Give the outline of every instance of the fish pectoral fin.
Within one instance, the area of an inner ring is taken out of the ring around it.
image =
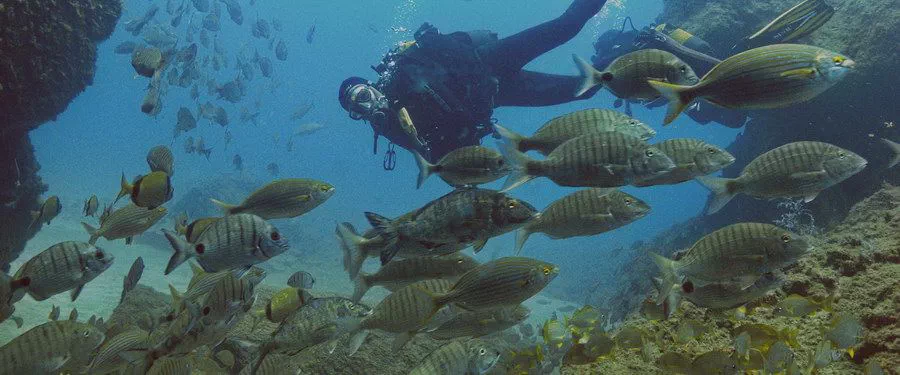
[[[71,357],[71,355],[67,354],[65,355],[53,356],[49,358],[45,361],[41,361],[40,367],[44,369],[47,373],[55,373],[67,363]]]
[[[476,254],[482,250],[486,244],[488,240],[489,239],[484,239],[482,240],[476,240],[473,244],[473,249]]]
[[[818,193],[813,193],[808,195],[803,198],[804,203],[808,203],[812,201],[817,197]]]
[[[816,70],[812,68],[802,68],[796,69],[786,71],[781,73],[781,76],[785,78],[806,79],[811,79],[815,78],[816,74]]]

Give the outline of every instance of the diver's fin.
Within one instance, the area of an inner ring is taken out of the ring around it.
[[[887,167],[888,169],[893,167],[899,163],[900,163],[900,144],[894,142],[887,139],[882,139],[883,143],[884,143],[892,150],[894,154],[891,159]]]
[[[742,43],[745,50],[771,44],[789,43],[812,33],[826,23],[835,13],[834,8],[822,0],[804,0],[781,14],[757,32],[747,37]]]
[[[678,117],[681,112],[695,99],[694,86],[682,86],[654,80],[647,80],[648,84],[655,89],[664,97],[669,101],[666,116],[664,121],[664,125],[668,125]]]
[[[717,212],[727,204],[736,194],[736,187],[735,180],[733,179],[705,176],[701,176],[694,179],[711,191],[713,195],[709,203],[706,214],[709,215]]]

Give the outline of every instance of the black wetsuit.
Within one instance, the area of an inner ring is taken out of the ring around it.
[[[481,138],[493,132],[491,122],[494,108],[504,106],[548,106],[590,97],[599,89],[594,89],[579,97],[574,96],[582,77],[549,74],[523,70],[527,63],[572,39],[602,7],[607,0],[576,0],[560,17],[502,39],[497,39],[495,34],[480,32],[441,34],[427,23],[416,34],[416,43],[411,52],[400,52],[387,63],[376,69],[382,76],[375,86],[388,98],[392,112],[383,120],[370,120],[377,134],[384,136],[397,145],[409,149],[415,148],[407,135],[399,127],[395,112],[401,108],[406,108],[427,150],[418,150],[428,159],[433,162],[449,152],[460,147],[479,144]]]

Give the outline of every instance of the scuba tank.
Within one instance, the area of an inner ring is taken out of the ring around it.
[[[667,35],[680,44],[693,50],[707,54],[711,54],[713,48],[706,41],[680,28],[669,24],[664,23],[654,27],[654,29]]]

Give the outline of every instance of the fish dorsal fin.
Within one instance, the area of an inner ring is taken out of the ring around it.
[[[172,302],[173,307],[177,309],[180,304],[180,303],[183,298],[180,292],[178,292],[176,288],[171,284],[169,284],[170,293],[173,301]]]

